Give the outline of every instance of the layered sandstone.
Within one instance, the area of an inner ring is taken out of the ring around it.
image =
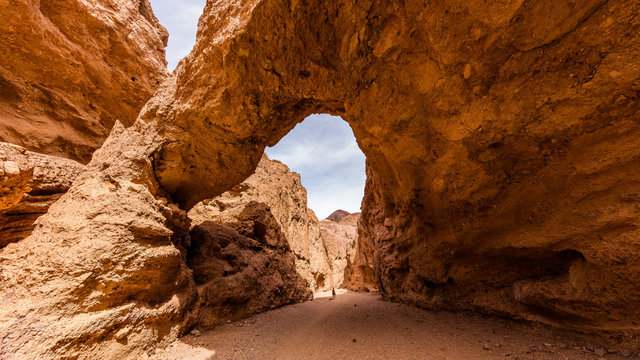
[[[133,359],[149,349],[149,343],[169,339],[181,332],[195,301],[196,288],[178,248],[184,243],[188,225],[184,211],[235,186],[253,172],[266,145],[273,145],[308,114],[327,111],[348,120],[367,159],[368,175],[357,247],[384,297],[431,308],[468,309],[585,330],[638,334],[640,287],[639,197],[640,133],[640,4],[626,0],[508,2],[459,0],[391,2],[245,0],[207,2],[195,48],[128,129],[117,128],[71,188],[40,220],[31,236],[0,251],[0,286],[3,302],[0,312],[0,357],[53,357],[67,353],[85,359],[105,354]]]
[[[166,30],[158,22],[152,11],[148,0],[96,1],[70,0],[18,0],[3,2],[0,6],[0,110],[0,140],[16,144],[41,153],[61,156],[88,162],[93,151],[100,146],[117,119],[127,126],[134,122],[140,110],[167,74],[164,52],[168,37]]]
[[[237,217],[251,202],[258,202],[266,204],[281,228],[291,250],[295,255],[296,267],[299,274],[308,281],[310,288],[314,290],[325,290],[331,287],[329,275],[331,271],[320,234],[320,230],[317,219],[312,210],[307,207],[307,190],[302,186],[300,175],[290,171],[286,165],[276,160],[271,160],[264,154],[253,175],[230,190],[213,199],[206,200],[196,205],[188,214],[195,226],[206,221],[211,221],[224,224],[237,221]]]
[[[50,206],[63,194],[69,189],[72,183],[84,169],[83,165],[68,159],[34,153],[16,145],[0,143],[0,215],[0,248],[23,239],[29,235],[34,228],[36,219],[47,211]]]
[[[206,328],[232,320],[238,320],[274,308],[310,299],[313,294],[306,281],[297,271],[294,254],[291,250],[287,239],[267,205],[256,202],[251,202],[245,205],[241,213],[235,215],[236,222],[227,222],[223,225],[210,221],[205,221],[195,226],[190,233],[190,242],[187,248],[187,265],[192,269],[195,282],[198,287],[198,299],[192,318],[195,325]]]

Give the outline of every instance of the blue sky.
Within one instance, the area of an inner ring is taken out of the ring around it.
[[[270,158],[279,160],[288,165],[291,170],[300,173],[303,185],[307,189],[309,206],[321,220],[337,209],[341,209],[351,212],[360,211],[360,204],[364,192],[365,176],[365,157],[357,146],[352,130],[347,123],[340,118],[323,114],[314,114],[296,126],[292,131],[275,146],[265,151]],[[183,0],[179,2],[172,0],[150,0],[155,13],[161,24],[165,26],[169,32],[169,42],[166,50],[169,70],[173,71],[179,61],[191,51],[195,41],[198,20],[207,0]]]
[[[323,114],[316,114],[310,116],[298,125],[275,146],[265,151],[270,158],[279,160],[288,165],[290,169],[301,174],[303,186],[307,189],[309,207],[314,210],[319,219],[323,219],[337,209],[341,209],[351,212],[358,212],[364,192],[365,176],[365,156],[358,147],[350,126],[342,118]]]
[[[206,3],[206,0],[184,0],[180,1],[172,0],[149,0],[156,16],[162,25],[166,27],[170,34],[168,45],[166,51],[169,71],[173,71],[179,61],[189,53],[195,43],[198,21]]]

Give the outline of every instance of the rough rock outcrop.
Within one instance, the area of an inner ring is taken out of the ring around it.
[[[140,170],[150,169],[150,161],[145,164],[141,159],[151,156],[158,136],[151,127],[141,128],[134,126],[136,134],[145,133],[144,139],[130,136],[133,129],[127,130],[117,123],[103,149],[95,152],[92,161],[74,182],[69,191],[50,207],[47,213],[39,218],[31,236],[0,249],[0,297],[2,304],[0,308],[0,358],[5,359],[136,359],[159,344],[180,334],[196,299],[195,284],[178,246],[184,243],[190,225],[185,212],[161,197],[161,192],[150,193],[156,181],[152,172]]]
[[[360,217],[360,213],[351,214],[343,210],[338,210],[325,219],[319,222],[320,232],[320,237],[330,269],[328,276],[330,286],[335,288],[344,287],[345,277],[345,272],[348,266],[354,261],[356,254],[357,224]]]
[[[202,17],[197,46],[176,73],[175,82],[141,114],[141,122],[157,122],[169,141],[154,160],[156,179],[186,209],[209,195],[232,187],[255,167],[265,145],[272,145],[311,112],[326,112],[341,116],[350,124],[368,162],[368,181],[361,224],[379,290],[385,297],[430,308],[471,309],[584,330],[639,331],[640,309],[633,305],[640,301],[639,261],[639,179],[635,171],[640,160],[640,68],[639,3],[625,0],[512,2],[507,5],[496,1],[384,2],[283,2],[278,1],[209,2]]]
[[[30,234],[34,227],[34,223],[38,217],[47,212],[48,208],[63,194],[69,189],[72,183],[84,169],[83,165],[68,159],[34,153],[16,145],[0,143],[0,248],[17,241],[21,240]]]
[[[127,126],[132,124],[140,110],[167,75],[164,51],[168,37],[166,30],[158,23],[147,0],[123,0],[119,1],[101,0],[13,0],[0,3],[0,112],[0,140],[20,145],[40,153],[62,156],[88,162],[93,151],[100,146],[117,119]]]
[[[640,317],[640,257],[640,176],[636,170],[640,164],[640,3],[627,0],[482,1],[460,0],[389,2],[385,1],[305,1],[248,0],[242,1],[209,1],[202,16],[196,47],[143,110],[133,127],[115,130],[68,192],[40,220],[31,236],[0,250],[0,335],[0,357],[53,357],[60,354],[75,354],[82,358],[108,355],[135,358],[156,341],[178,335],[193,303],[195,287],[176,245],[188,228],[184,211],[235,186],[253,172],[266,146],[274,144],[307,115],[318,111],[341,115],[350,125],[367,159],[368,177],[359,234],[380,291],[384,297],[431,308],[467,309],[544,322],[568,328],[638,334]]]
[[[195,226],[190,233],[190,244],[187,248],[187,265],[192,269],[195,282],[198,286],[198,297],[196,309],[191,317],[196,325],[206,328],[231,320],[238,320],[277,307],[310,299],[312,295],[306,280],[299,275],[296,268],[295,257],[284,234],[266,204],[254,202],[247,203],[241,213],[236,215],[236,222],[228,222],[223,225],[208,220]]]
[[[300,275],[308,281],[311,289],[316,290],[325,290],[331,287],[328,276],[331,272],[320,235],[320,230],[317,219],[312,210],[307,207],[307,195],[306,190],[301,183],[300,175],[290,171],[286,165],[276,160],[271,160],[264,154],[253,175],[230,190],[213,199],[203,201],[195,206],[188,214],[194,225],[209,221],[225,224],[237,221],[237,216],[242,213],[247,205],[255,201],[268,205],[272,214],[280,226],[291,250],[295,255],[297,268]]]

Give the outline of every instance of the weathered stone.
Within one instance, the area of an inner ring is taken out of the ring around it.
[[[215,198],[198,203],[188,214],[194,226],[207,221],[211,221],[223,224],[237,221],[238,215],[244,211],[247,205],[253,202],[260,202],[269,206],[271,212],[281,228],[291,250],[295,255],[296,268],[299,274],[308,281],[310,288],[314,290],[324,290],[332,288],[328,277],[331,271],[320,235],[320,230],[317,219],[313,211],[307,208],[307,195],[306,190],[301,183],[300,175],[290,171],[286,165],[276,160],[271,160],[264,154],[254,174],[241,183],[230,190]]]
[[[0,359],[93,359],[97,358],[134,359],[164,340],[174,338],[180,334],[196,299],[195,283],[179,249],[189,228],[189,222],[185,212],[161,199],[156,187],[150,159],[157,136],[152,127],[137,125],[128,130],[117,124],[102,150],[94,152],[93,160],[74,182],[70,190],[51,206],[46,214],[39,218],[31,235],[0,250],[0,277],[2,305],[0,309]]]
[[[312,295],[306,280],[298,274],[295,263],[295,257],[278,223],[271,213],[267,205],[256,202],[249,202],[240,214],[236,214],[236,222],[228,222],[224,225],[209,221],[198,224],[190,232],[190,244],[187,250],[187,264],[192,271],[195,281],[198,286],[198,298],[195,309],[191,317],[193,322],[204,329],[232,320],[238,320],[274,308],[310,299]]]
[[[4,175],[0,175],[0,248],[27,237],[34,228],[36,219],[47,211],[50,206],[63,194],[69,189],[72,183],[84,169],[83,165],[68,159],[34,153],[16,145],[0,143],[0,162],[3,163]]]
[[[361,213],[351,214],[342,210],[338,210],[325,219],[319,222],[320,230],[320,236],[330,269],[331,270],[327,277],[331,286],[337,288],[343,285],[345,278],[345,272],[348,265],[355,260],[356,253],[357,223]]]
[[[148,0],[11,0],[0,3],[0,101],[0,140],[20,145],[40,153],[68,157],[87,163],[93,151],[100,146],[117,119],[127,126],[134,122],[140,110],[167,75],[164,48],[167,42],[168,34],[155,18]]]
[[[183,211],[238,184],[254,171],[266,145],[273,145],[307,115],[320,111],[342,116],[350,125],[367,159],[368,177],[357,247],[384,297],[430,308],[469,309],[583,330],[637,333],[640,319],[639,235],[640,95],[640,3],[624,0],[510,2],[453,0],[434,2],[306,1],[209,1],[202,17],[196,47],[146,106],[132,128],[115,130],[68,192],[40,220],[31,236],[0,251],[0,334],[6,334],[0,346],[0,357],[52,358],[64,354],[86,358],[105,357],[136,358],[152,342],[178,335],[195,299],[193,284],[176,244],[182,244],[189,224]],[[135,328],[124,342],[117,342],[121,328]]]

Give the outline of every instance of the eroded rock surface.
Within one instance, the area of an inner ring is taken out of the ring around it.
[[[639,162],[640,74],[639,3],[624,0],[602,1],[485,2],[452,0],[436,2],[320,2],[292,3],[272,1],[209,2],[202,17],[197,46],[176,73],[175,83],[165,95],[171,104],[158,97],[141,116],[141,121],[157,122],[171,142],[160,151],[154,163],[157,181],[185,208],[239,182],[258,162],[264,145],[273,145],[309,113],[326,112],[342,116],[350,125],[368,161],[368,179],[360,233],[366,240],[361,247],[375,272],[377,285],[385,297],[430,308],[471,309],[585,330],[638,331],[640,291],[638,252],[639,180],[635,170]]]
[[[640,3],[618,0],[510,2],[461,0],[390,2],[241,0],[208,2],[201,20],[196,47],[143,110],[133,127],[115,131],[71,188],[41,219],[31,236],[0,251],[0,283],[3,305],[0,309],[0,357],[54,357],[65,353],[87,358],[108,355],[136,358],[153,344],[179,334],[195,298],[195,285],[177,247],[189,227],[184,211],[235,186],[254,171],[266,145],[273,145],[308,114],[320,111],[342,116],[350,125],[367,159],[368,177],[357,247],[373,270],[378,287],[384,297],[430,308],[466,309],[540,321],[567,328],[637,334],[640,315],[639,253],[640,181],[637,169],[640,164]]]
[[[0,143],[0,205],[0,248],[24,238],[29,235],[35,226],[34,222],[38,217],[47,212],[48,208],[63,194],[69,189],[72,183],[84,169],[84,165],[68,159],[34,153],[16,145]]]
[[[31,235],[0,250],[0,280],[2,305],[0,309],[0,359],[92,359],[99,358],[122,359],[137,359],[146,351],[151,351],[166,339],[174,338],[180,334],[196,299],[195,284],[177,245],[183,244],[189,228],[187,213],[162,198],[156,187],[149,160],[158,136],[151,127],[125,129],[117,123],[104,147],[95,153],[92,161],[76,179],[68,192],[60,197],[38,221]]]
[[[310,288],[314,290],[321,290],[330,289],[331,285],[329,277],[331,269],[326,257],[326,252],[320,234],[320,230],[317,219],[312,210],[307,207],[307,195],[306,190],[301,183],[300,175],[290,171],[286,165],[276,160],[271,160],[264,154],[253,175],[230,190],[215,198],[199,203],[188,213],[194,225],[209,221],[225,224],[236,221],[239,214],[243,212],[247,205],[255,201],[263,203],[269,206],[271,212],[281,228],[291,250],[295,255],[296,266],[299,274],[308,281]]]
[[[232,320],[238,320],[274,308],[310,299],[313,294],[307,282],[296,270],[295,257],[283,232],[266,204],[255,202],[251,202],[245,205],[241,213],[235,215],[236,222],[227,222],[223,225],[208,220],[195,226],[190,233],[190,244],[187,250],[187,265],[192,269],[195,282],[198,286],[198,299],[196,309],[192,317],[195,324],[200,327],[207,328]]]
[[[345,271],[349,264],[355,260],[356,253],[357,223],[360,217],[360,213],[350,213],[343,210],[338,210],[325,219],[319,222],[320,232],[320,236],[331,272],[328,277],[330,281],[331,286],[336,288],[341,287],[345,281]]]
[[[117,119],[127,126],[134,122],[140,110],[167,75],[164,50],[168,37],[166,30],[158,22],[152,11],[148,0],[97,0],[93,1],[75,0],[13,0],[0,3],[0,112],[0,140],[20,145],[36,152],[72,158],[87,163],[94,150],[100,146]]]

